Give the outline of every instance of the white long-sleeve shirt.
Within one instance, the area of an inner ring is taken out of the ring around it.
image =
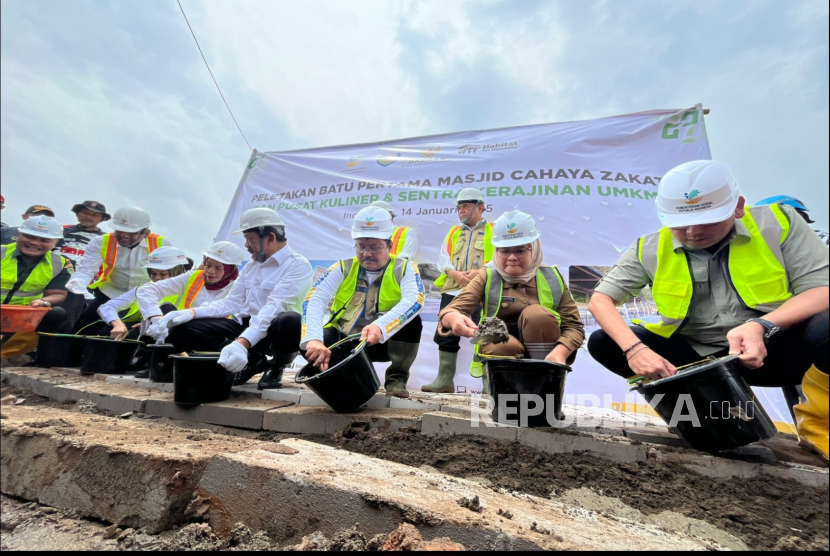
[[[164,298],[175,295],[179,296],[186,292],[188,281],[197,270],[191,270],[181,275],[156,282],[150,282],[137,289],[137,298],[143,318],[148,318],[162,315],[159,305]],[[194,309],[211,302],[225,298],[232,289],[233,281],[221,289],[212,291],[203,286],[195,297],[191,305]]]
[[[101,292],[112,299],[150,281],[148,273],[144,266],[148,260],[148,245],[146,237],[135,247],[130,249],[118,246],[113,270],[109,277],[100,287]],[[101,250],[104,235],[95,238],[90,241],[72,279],[85,287],[93,281],[103,261]],[[160,245],[169,246],[173,244],[165,237]],[[115,241],[114,237],[111,241]]]
[[[195,309],[196,318],[223,317],[232,316],[241,324],[244,317],[251,317],[248,327],[239,337],[245,339],[253,346],[265,337],[271,321],[280,314],[287,311],[301,312],[302,303],[311,287],[313,275],[312,267],[306,258],[286,246],[261,263],[254,261],[247,263],[225,298],[213,301]]]
[[[305,331],[300,344],[301,349],[305,349],[309,341],[314,340],[323,341],[323,328],[329,318],[329,307],[344,279],[339,262],[331,266],[313,287],[303,308],[303,320]],[[382,335],[382,343],[386,342],[397,332],[420,313],[423,307],[425,292],[417,267],[413,262],[407,262],[408,267],[401,281],[401,300],[390,310],[372,323],[380,328]]]
[[[406,237],[406,240],[402,249],[398,256],[409,260],[413,260],[417,252],[419,246],[417,233],[415,229],[409,226]]]
[[[118,296],[101,305],[97,311],[105,323],[109,324],[116,320],[120,320],[118,313],[130,308],[137,301],[136,292],[138,288],[134,288]]]

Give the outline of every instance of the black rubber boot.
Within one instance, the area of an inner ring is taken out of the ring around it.
[[[266,389],[273,389],[282,388],[283,385],[282,380],[284,369],[292,363],[300,352],[292,352],[292,353],[281,355],[276,355],[270,363],[270,370],[264,373],[257,385],[257,389],[261,390]]]
[[[249,353],[248,364],[242,371],[237,372],[233,385],[236,386],[241,385],[246,383],[254,376],[265,371],[269,368],[267,360],[265,355],[257,353]]]

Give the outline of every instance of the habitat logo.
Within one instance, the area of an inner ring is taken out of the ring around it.
[[[694,205],[700,203],[703,199],[700,190],[695,189],[688,193],[684,193],[684,197],[686,198],[685,204],[690,205]]]
[[[350,158],[349,162],[346,163],[346,167],[350,168],[354,168],[362,164],[363,163],[364,155],[359,155]]]
[[[508,234],[514,234],[518,231],[516,223],[511,223],[507,225],[508,230]]]
[[[395,162],[401,157],[401,153],[397,153],[393,155],[382,155],[377,158],[376,161],[380,166],[385,167],[389,166]]]

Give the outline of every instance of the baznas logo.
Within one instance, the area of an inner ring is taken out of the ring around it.
[[[507,225],[508,230],[507,230],[509,234],[514,234],[518,231],[516,223],[512,223]]]
[[[684,197],[688,200],[684,203],[690,205],[699,203],[703,199],[699,190],[695,189],[688,193],[684,193]]]
[[[400,153],[397,153],[393,155],[382,155],[378,157],[376,161],[380,165],[384,167],[388,166],[396,162],[401,155]]]

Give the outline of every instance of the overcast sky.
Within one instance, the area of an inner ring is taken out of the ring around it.
[[[181,0],[223,92],[251,146],[262,151],[278,151],[500,127],[595,118],[659,108],[683,108],[699,103],[712,110],[706,120],[713,158],[730,165],[750,202],[777,193],[795,194],[808,204],[822,229],[828,224],[828,1],[546,1],[542,0],[334,1]],[[250,152],[227,112],[205,68],[175,0],[2,0],[0,162],[5,222],[16,226],[25,207],[37,203],[53,206],[61,223],[75,222],[69,207],[87,198],[102,201],[111,211],[122,205],[139,205],[151,213],[154,231],[167,235],[192,255],[209,245],[221,222]]]

